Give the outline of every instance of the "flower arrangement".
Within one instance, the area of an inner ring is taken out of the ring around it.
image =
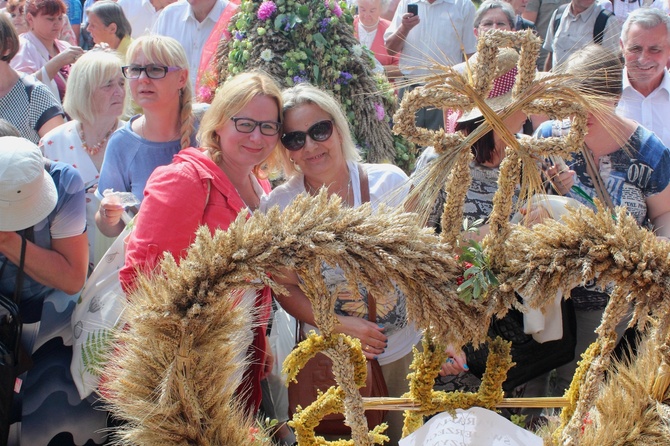
[[[456,279],[458,287],[457,290],[461,299],[467,303],[474,299],[485,298],[491,288],[499,285],[498,279],[492,269],[488,258],[482,245],[477,241],[473,239],[469,239],[460,244],[461,253],[457,257],[463,268],[463,275]],[[476,220],[471,225],[466,217],[463,222],[463,230],[465,234],[469,233],[478,232],[478,228],[483,223],[482,219]]]
[[[227,51],[220,51],[219,70],[219,83],[228,77],[257,67],[269,73],[288,87],[304,82],[308,82],[330,91],[342,105],[352,128],[352,133],[364,159],[370,162],[393,162],[409,172],[414,164],[414,145],[405,141],[403,137],[393,136],[390,127],[390,120],[396,109],[396,100],[392,87],[384,76],[373,74],[373,53],[361,45],[353,34],[353,17],[349,8],[336,0],[311,0],[307,2],[295,0],[267,0],[262,2],[242,0],[237,15],[231,20],[230,31],[232,38],[228,43]]]

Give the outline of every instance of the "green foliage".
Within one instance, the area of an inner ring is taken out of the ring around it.
[[[85,343],[81,345],[82,353],[82,361],[85,371],[99,377],[101,368],[105,361],[106,356],[109,350],[112,338],[112,334],[111,330],[105,329],[101,329],[96,331],[91,332],[87,338]]]
[[[463,275],[463,280],[457,289],[460,298],[467,303],[475,299],[482,299],[486,297],[490,288],[498,285],[499,283],[497,278],[491,269],[490,263],[484,252],[484,249],[480,243],[473,239],[469,239],[461,244],[461,251],[459,255],[459,260],[465,268]],[[484,223],[482,219],[476,220],[471,225],[466,217],[463,223],[463,229],[465,233],[478,232],[478,227]]]
[[[350,124],[355,142],[360,148],[364,161],[376,163],[383,162],[394,163],[409,173],[413,169],[415,158],[413,144],[392,135],[390,124],[397,105],[393,88],[386,78],[373,72],[375,64],[373,53],[361,45],[354,36],[352,12],[343,1],[329,0],[268,0],[263,2],[242,0],[238,11],[229,28],[232,37],[228,45],[228,54],[220,62],[220,81],[247,70],[259,68],[269,73],[287,87],[304,82],[308,82],[332,93],[342,105]]]

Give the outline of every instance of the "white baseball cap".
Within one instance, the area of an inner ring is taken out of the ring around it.
[[[27,139],[10,136],[0,137],[0,231],[17,231],[33,226],[48,216],[56,206],[58,195],[54,182],[50,175],[45,169],[44,159],[40,150],[36,145]]]

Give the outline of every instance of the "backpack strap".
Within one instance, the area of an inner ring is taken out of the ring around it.
[[[611,16],[615,15],[613,12],[603,8],[598,15],[595,22],[593,34],[593,39],[594,43],[598,44],[602,44],[605,29],[607,22]]]
[[[560,25],[561,19],[563,14],[566,9],[570,4],[571,3],[567,3],[560,6],[556,9],[554,18],[553,27],[553,31],[554,37]]]
[[[594,25],[593,38],[594,43],[598,44],[602,44],[602,42],[606,25],[610,17],[614,15],[613,12],[603,8],[601,8]],[[569,2],[558,7],[555,13],[553,24],[553,32],[555,36],[560,24],[563,13],[570,4]]]

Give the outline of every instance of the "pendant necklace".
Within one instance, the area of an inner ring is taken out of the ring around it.
[[[103,138],[96,144],[92,146],[88,145],[85,139],[82,123],[78,123],[78,131],[80,139],[81,140],[83,149],[91,156],[97,155],[100,151],[106,144],[111,135],[116,129],[118,126],[118,121],[113,124],[113,125]]]

